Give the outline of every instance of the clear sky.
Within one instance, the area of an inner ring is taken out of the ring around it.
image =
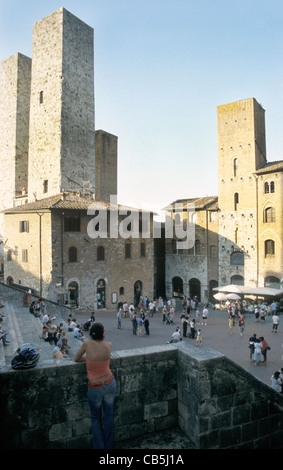
[[[96,128],[118,135],[118,201],[124,204],[158,211],[177,199],[217,195],[217,134],[216,109],[218,105],[253,97],[266,109],[267,157],[269,161],[283,160],[283,117],[282,113],[283,91],[283,62],[282,58],[283,36],[283,0],[51,0],[0,0],[0,61],[17,52],[32,57],[32,34],[33,24],[62,6],[94,28],[95,67]]]

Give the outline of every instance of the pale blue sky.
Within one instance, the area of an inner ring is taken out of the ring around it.
[[[63,0],[59,1],[53,0],[0,0],[0,61],[17,52],[32,57],[32,32],[33,24],[62,6],[94,28],[95,66],[96,129],[102,129],[118,136],[119,178],[118,202],[147,209],[158,210],[177,199],[217,194],[217,139],[216,106],[230,102],[253,97],[266,109],[267,154],[269,161],[283,160],[283,116],[282,112],[283,96],[283,62],[282,57],[283,35],[283,0]]]

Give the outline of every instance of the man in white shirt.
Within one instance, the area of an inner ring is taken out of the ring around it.
[[[272,330],[272,334],[273,332],[276,333],[278,328],[279,322],[279,316],[275,314],[275,315],[272,316],[272,324],[273,322]]]

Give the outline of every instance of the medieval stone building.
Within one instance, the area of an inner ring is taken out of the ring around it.
[[[0,150],[1,171],[0,178],[0,203],[5,215],[0,221],[4,263],[4,282],[30,288],[38,294],[54,301],[69,302],[85,307],[116,308],[117,301],[136,301],[141,294],[153,297],[154,279],[154,248],[152,226],[154,217],[148,213],[146,231],[143,216],[139,210],[117,205],[117,137],[102,130],[95,130],[93,29],[65,9],[61,8],[34,25],[32,59],[18,53],[3,61],[1,69]],[[89,232],[93,218],[99,213],[119,228],[114,237],[110,226],[105,227],[101,238],[100,222]],[[133,237],[134,219],[139,222]],[[127,228],[124,232],[119,229],[125,221]],[[113,212],[118,216],[113,223]]]
[[[198,198],[185,201],[176,201],[170,205],[171,217],[176,218],[175,205],[184,204],[184,218],[186,219],[185,205],[189,202],[195,204],[195,218],[191,221],[195,226],[195,241],[192,249],[176,251],[177,236],[166,242],[166,294],[171,295],[176,289],[187,295],[196,295],[204,301],[212,298],[213,288],[220,285],[237,284],[253,287],[270,287],[281,288],[283,280],[283,161],[267,163],[266,155],[265,110],[252,98],[219,106],[217,110],[218,132],[218,198]]]

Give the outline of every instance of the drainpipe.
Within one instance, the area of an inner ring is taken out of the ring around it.
[[[254,175],[256,184],[256,241],[257,245],[256,250],[256,287],[258,287],[259,281],[259,232],[258,223],[259,225],[258,216],[258,176],[256,175]]]
[[[61,217],[61,287],[63,287],[64,283],[64,274],[63,270],[64,264],[63,247],[63,242],[64,224],[64,212],[62,212]]]
[[[44,213],[38,213],[37,211],[37,215],[39,216],[39,286],[39,294],[41,298],[42,296],[42,215],[43,217]]]

